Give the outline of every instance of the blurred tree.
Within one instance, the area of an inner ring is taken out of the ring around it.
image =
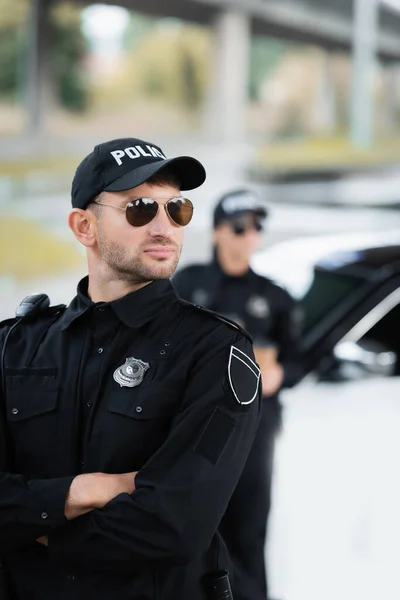
[[[146,15],[132,12],[129,22],[124,34],[123,46],[126,51],[130,51],[135,50],[143,36],[145,35],[154,27],[155,19]]]
[[[60,103],[64,107],[77,112],[85,110],[88,104],[88,91],[85,79],[84,60],[87,50],[87,41],[81,30],[81,9],[69,2],[63,2],[56,6],[52,16],[54,31],[54,50],[52,64],[53,73],[55,78],[55,85]]]
[[[6,26],[0,28],[0,95],[10,98],[17,96],[19,81],[19,70],[18,66],[19,62],[18,58],[21,51],[21,39],[18,30],[15,26]]]
[[[131,82],[131,94],[137,96],[148,96],[183,105],[188,108],[197,108],[203,100],[208,76],[208,59],[210,43],[209,33],[206,28],[185,24],[173,19],[165,19],[157,21],[141,35],[128,54],[126,60],[127,80]]]
[[[15,27],[21,25],[24,21],[28,12],[29,0],[19,0],[15,1],[9,0],[0,0],[0,28]]]
[[[249,90],[249,95],[252,100],[258,100],[260,96],[260,92],[263,84],[273,69],[275,69],[284,55],[290,48],[289,44],[263,36],[257,36],[252,38],[251,47]]]
[[[56,3],[51,15],[51,21],[53,26],[52,41],[51,67],[53,71],[56,93],[61,105],[71,110],[83,110],[87,104],[87,89],[84,79],[83,66],[83,60],[86,53],[86,41],[81,31],[80,24],[80,8],[70,2]],[[27,23],[29,4],[27,0],[0,0],[0,97],[7,98],[15,98],[20,95],[26,73],[26,62],[25,58],[27,50]]]

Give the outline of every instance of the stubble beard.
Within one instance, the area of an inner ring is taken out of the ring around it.
[[[115,277],[119,280],[135,284],[145,283],[159,279],[166,279],[170,278],[177,268],[182,248],[175,244],[164,240],[156,242],[159,245],[173,245],[176,249],[176,253],[167,260],[163,259],[155,260],[153,265],[146,264],[140,259],[141,248],[137,248],[137,255],[133,257],[129,257],[126,250],[116,242],[106,240],[100,228],[99,229],[99,249],[102,260]]]

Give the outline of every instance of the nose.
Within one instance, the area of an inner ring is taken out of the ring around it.
[[[158,236],[169,236],[173,233],[174,225],[172,221],[169,217],[166,210],[166,205],[160,203],[156,217],[151,221],[149,225],[149,229],[150,235],[157,237]]]

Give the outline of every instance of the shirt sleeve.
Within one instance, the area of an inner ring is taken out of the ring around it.
[[[4,387],[0,386],[0,551],[5,553],[25,545],[48,533],[58,526],[65,524],[67,520],[64,515],[66,498],[74,476],[51,479],[27,479],[20,475],[7,472],[8,461],[10,450],[8,440],[3,392]],[[2,350],[5,337],[4,328],[0,333],[0,350]]]
[[[131,495],[122,493],[101,509],[80,517],[52,535],[49,540],[49,550],[58,557],[92,568],[127,571],[150,564],[185,564],[202,555],[208,548],[239,479],[256,433],[260,407],[260,371],[255,363],[251,343],[240,334],[236,334],[227,341],[208,351],[191,372],[181,406],[165,442],[136,476],[136,489]]]
[[[24,546],[42,536],[47,535],[57,527],[68,522],[64,514],[66,498],[74,476],[52,479],[43,479],[27,480],[23,476],[2,472],[0,476],[0,552],[7,552]]]

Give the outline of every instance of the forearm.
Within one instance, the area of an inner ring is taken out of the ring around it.
[[[5,473],[0,473],[0,550],[3,551],[24,545],[42,535],[46,535],[53,530],[66,522],[65,513],[65,504],[68,491],[74,476],[52,479],[27,479],[20,475]]]
[[[135,487],[135,482],[136,472],[120,474],[91,473],[79,475],[75,478],[72,483],[67,496],[65,506],[65,515],[68,520],[72,520],[78,517],[82,516],[95,509],[104,507],[107,503],[121,493],[132,493]]]

